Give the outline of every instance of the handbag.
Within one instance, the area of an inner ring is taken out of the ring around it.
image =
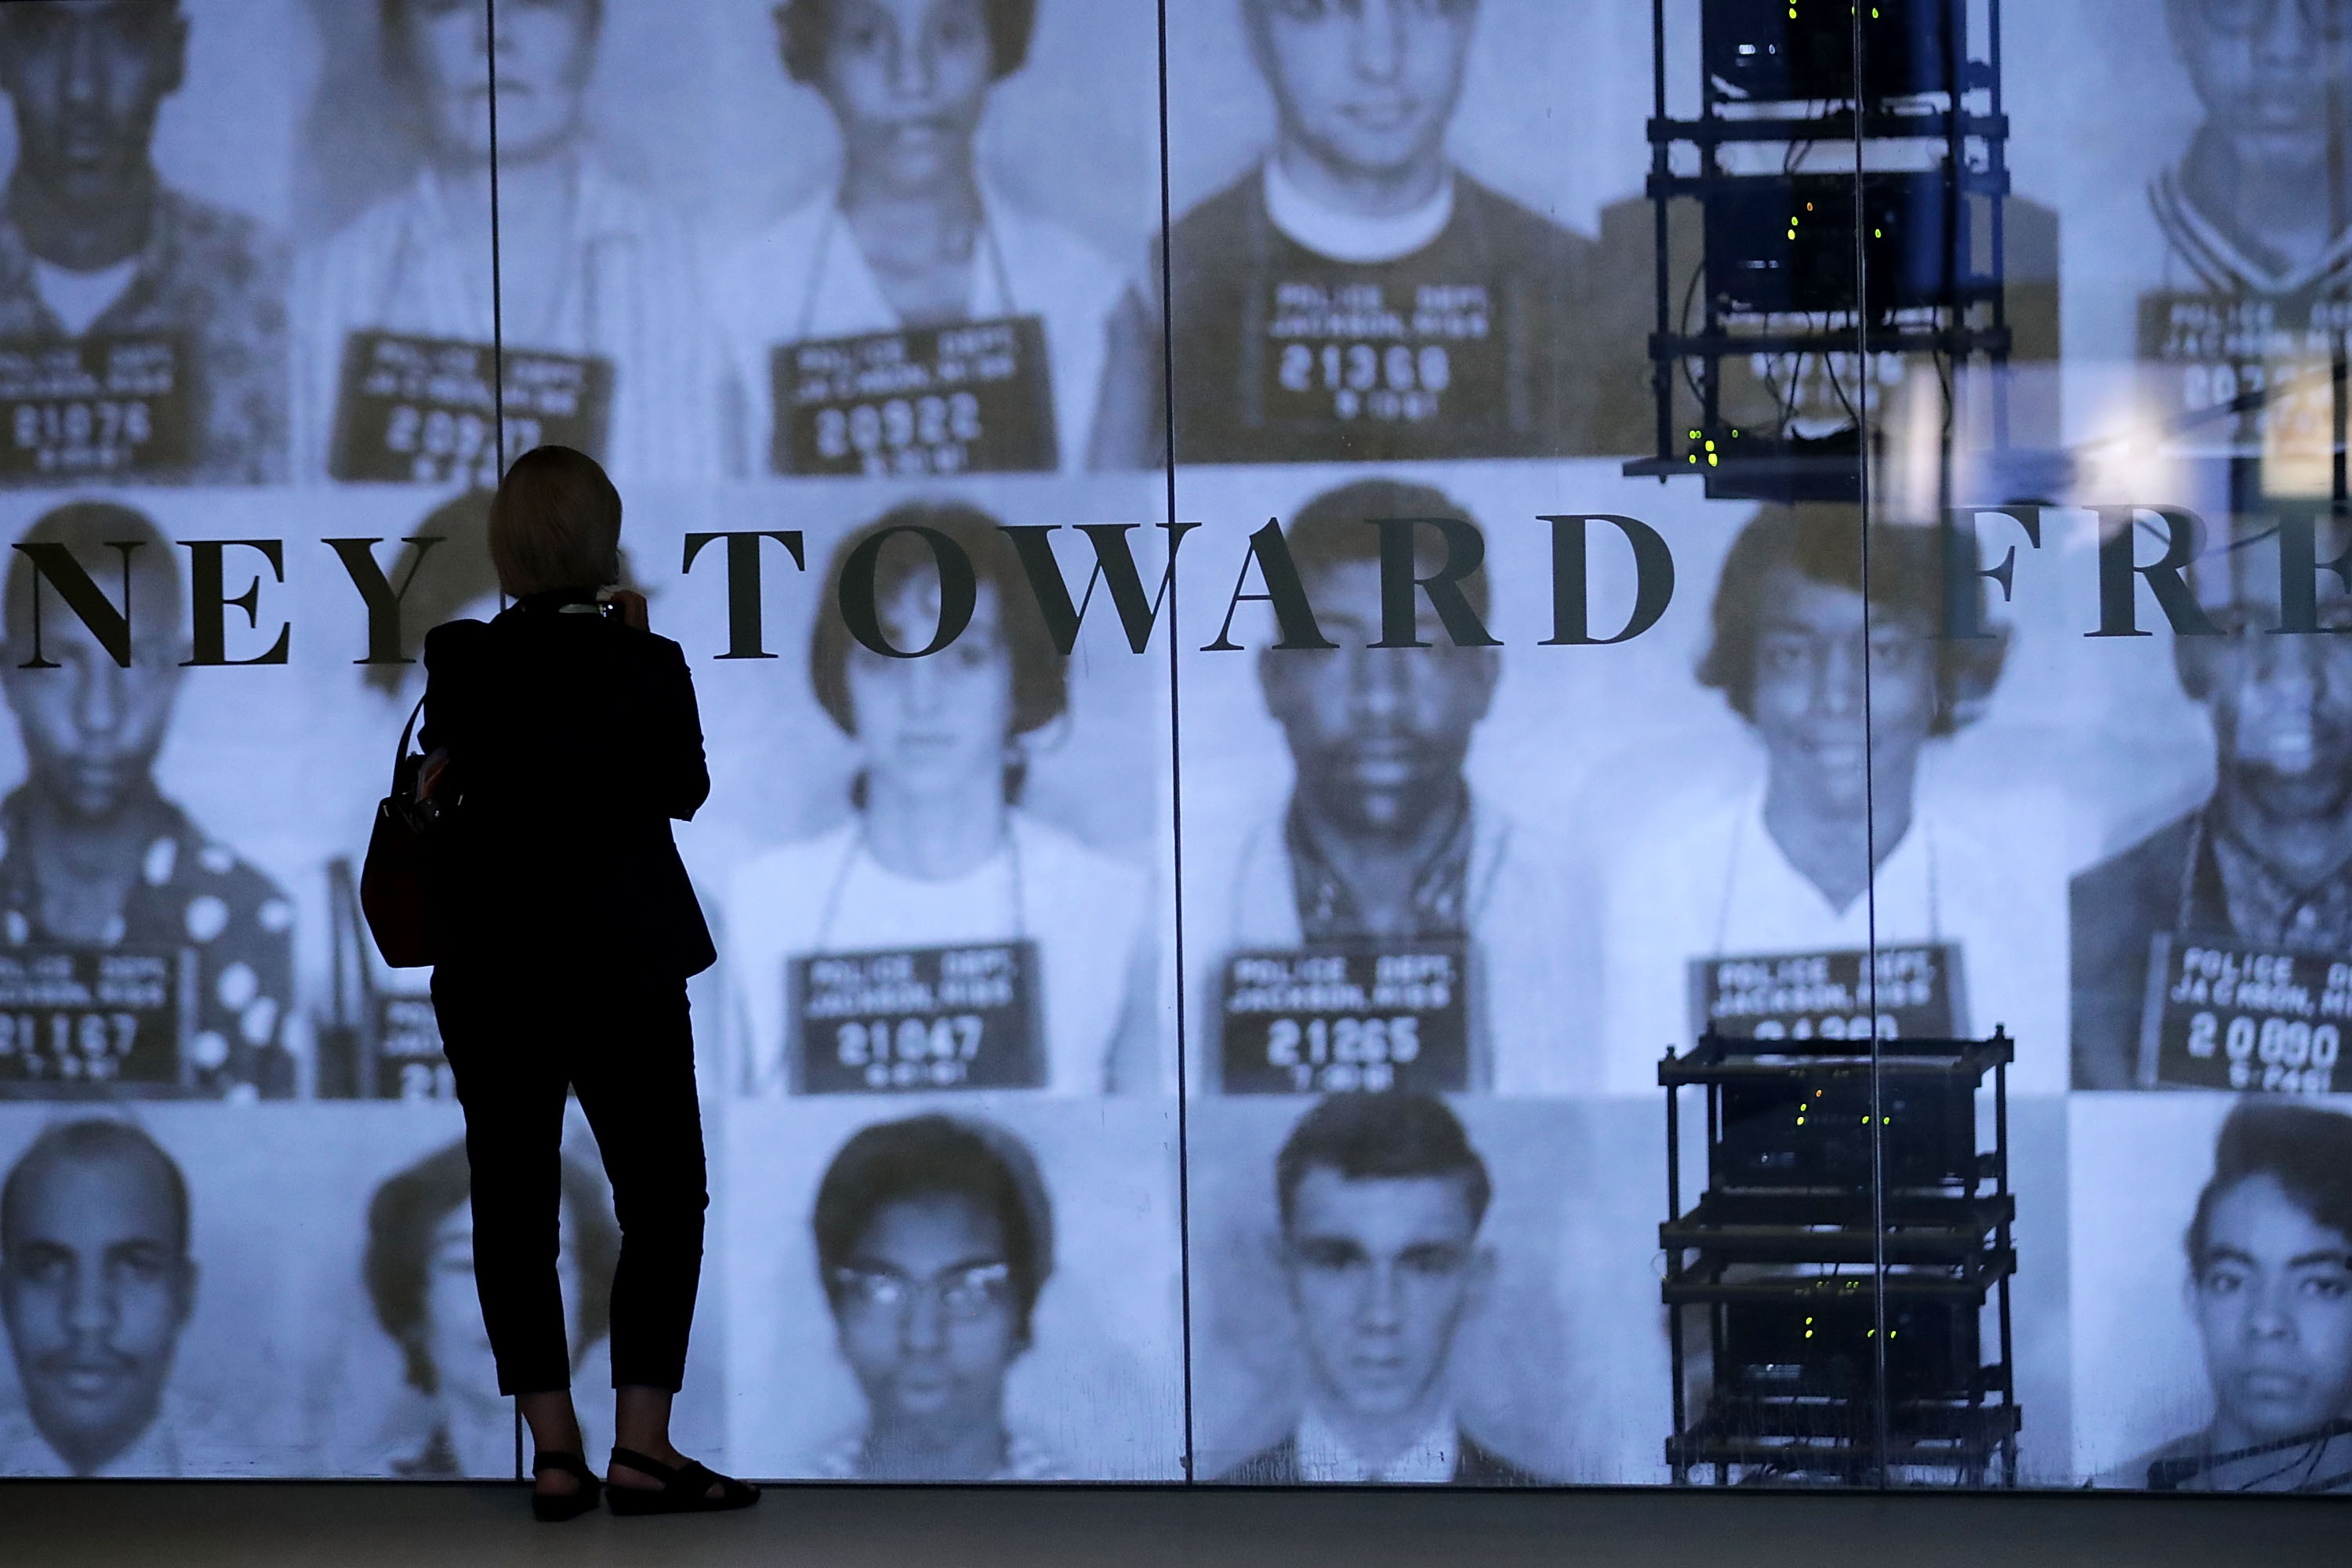
[[[446,813],[438,801],[423,798],[419,786],[429,759],[409,748],[425,701],[421,696],[399,740],[390,793],[378,803],[362,876],[359,894],[362,913],[385,963],[394,968],[422,967],[436,963],[440,956],[439,934],[430,915],[426,885],[428,858],[435,829]],[[436,783],[436,796],[443,795],[446,785]]]

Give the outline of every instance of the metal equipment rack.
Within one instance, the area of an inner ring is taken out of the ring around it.
[[[1655,409],[1654,455],[1624,463],[1628,476],[1701,475],[1709,498],[1856,502],[1862,499],[1869,407],[1861,387],[1847,402],[1852,426],[1813,437],[1789,430],[1792,408],[1775,398],[1779,428],[1743,426],[1725,406],[1726,365],[1759,356],[1851,355],[1858,366],[1878,353],[1932,355],[1945,368],[1948,400],[1967,361],[1980,356],[1991,365],[1991,444],[2009,446],[2005,368],[2012,342],[2004,300],[2003,206],[2011,186],[2004,150],[2010,129],[2002,100],[2000,0],[1975,0],[1988,17],[1982,57],[1970,56],[1969,0],[1880,0],[1870,18],[1929,16],[1941,37],[1935,91],[1872,92],[1865,26],[1854,0],[1784,0],[1792,34],[1801,9],[1852,18],[1853,57],[1832,95],[1797,100],[1789,86],[1749,92],[1719,73],[1727,30],[1736,22],[1756,28],[1755,0],[1702,0],[1701,110],[1695,120],[1668,113],[1665,0],[1654,0],[1654,114],[1647,125],[1653,162],[1646,186],[1654,215],[1655,328],[1648,342]],[[1809,147],[1832,143],[1853,148],[1853,164],[1833,175],[1850,212],[1853,275],[1841,281],[1852,298],[1774,311],[1740,307],[1717,275],[1716,247],[1736,211],[1786,186],[1790,277],[1795,278],[1801,157]],[[1861,236],[1872,181],[1906,178],[1889,172],[1888,156],[1930,145],[1939,162],[1908,176],[1936,186],[1940,197],[1938,277],[1930,289],[1885,288],[1863,274]],[[1677,200],[1696,200],[1703,215],[1701,260],[1673,255],[1671,210]],[[1780,149],[1779,174],[1734,172],[1725,166],[1726,148]],[[1945,418],[1940,486],[1950,489],[1952,419]],[[1676,149],[1696,161],[1695,172],[1675,172]],[[1974,220],[1988,226],[1981,254],[1972,237]],[[1693,292],[1704,300],[1698,323],[1689,321]]]
[[[1666,1094],[1668,1218],[1660,1229],[1673,1382],[1673,1430],[1665,1449],[1675,1484],[1692,1484],[1694,1468],[1711,1468],[1715,1483],[1821,1480],[1859,1485],[1944,1479],[1965,1486],[2014,1485],[2021,1413],[2015,1398],[2011,1324],[2014,1201],[2009,1187],[2006,1075],[2014,1045],[2000,1028],[1988,1039],[1761,1040],[1706,1035],[1687,1056],[1666,1055],[1657,1072]],[[1692,1086],[1706,1091],[1706,1188],[1695,1205],[1683,1208],[1681,1090]],[[1693,1311],[1705,1316],[1706,1390],[1695,1396]],[[1978,1151],[1978,1102],[1990,1075],[1992,1148]],[[1997,1307],[1997,1354],[1981,1356],[1981,1319],[1989,1300]]]

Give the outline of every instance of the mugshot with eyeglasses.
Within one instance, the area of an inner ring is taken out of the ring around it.
[[[0,218],[0,401],[13,438],[0,448],[0,481],[47,484],[80,479],[240,485],[282,482],[288,474],[288,255],[284,241],[252,217],[192,196],[162,177],[153,153],[160,114],[185,82],[192,22],[176,0],[36,0],[0,6],[0,84],[14,110],[16,149]],[[61,370],[58,350],[69,349],[70,371]]]
[[[836,1348],[863,1393],[866,1409],[863,1430],[842,1436],[816,1458],[816,1474],[829,1479],[878,1480],[1052,1480],[1071,1475],[1066,1462],[1032,1436],[1007,1426],[1004,1384],[1013,1363],[1030,1350],[1032,1316],[1055,1264],[1055,1211],[1028,1146],[1003,1127],[975,1118],[931,1113],[865,1126],[836,1152],[818,1187],[812,1217],[819,1277],[834,1321]]]

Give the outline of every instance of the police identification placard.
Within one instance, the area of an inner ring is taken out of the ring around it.
[[[193,461],[191,359],[185,339],[176,333],[94,334],[73,340],[0,340],[0,475],[12,479],[66,479],[133,476],[182,469]]]
[[[362,331],[347,339],[341,372],[329,471],[337,479],[442,484],[462,481],[488,489],[498,484],[499,357],[490,343]],[[606,358],[509,348],[503,352],[505,449],[513,455],[548,443],[572,447],[594,456],[603,452],[609,420],[614,371]]]
[[[2352,962],[2327,955],[2288,952],[2207,936],[2158,932],[2152,940],[2142,1018],[2138,1075],[2142,1087],[2200,1089],[2248,1092],[2321,1094],[2331,1092],[2347,1020],[2352,1017]]]
[[[1053,471],[1060,462],[1043,318],[1030,315],[782,344],[772,351],[771,368],[776,416],[771,441],[771,463],[779,474],[922,477],[968,473]]]
[[[1459,1092],[1469,1088],[1468,971],[1465,944],[1456,942],[1374,943],[1297,951],[1236,952],[1224,963],[1221,1000],[1221,1082],[1223,1092],[1285,1094],[1396,1089]]]
[[[1485,280],[1381,277],[1378,268],[1361,268],[1330,278],[1275,278],[1265,302],[1265,343],[1259,392],[1264,423],[1276,427],[1437,424],[1449,418],[1483,424],[1496,420],[1505,405],[1505,353],[1491,289]]]
[[[2294,464],[2294,455],[2320,441],[2332,440],[2334,398],[2329,366],[2352,325],[2352,300],[2322,299],[2314,294],[2268,295],[2159,290],[2145,294],[2138,300],[2137,352],[2142,362],[2161,368],[2162,390],[2185,449],[2266,453],[2270,468]],[[2316,489],[2265,471],[2265,492],[2326,494],[2333,460],[2322,463]]]
[[[445,1056],[435,1008],[429,994],[385,994],[375,997],[375,1040],[373,1092],[375,1098],[415,1101],[455,1099],[454,1079]]]
[[[1793,1039],[1951,1038],[1961,1034],[1967,1016],[1960,950],[1953,943],[1884,946],[1873,956],[1863,950],[1697,959],[1689,962],[1690,1015],[1693,1038],[1709,1032],[1738,1038]]]
[[[786,976],[791,1088],[794,1094],[869,1093],[1041,1088],[1045,1082],[1045,1059],[1040,1018],[1041,980],[1036,943],[1024,941],[796,957],[788,961]]]
[[[0,951],[0,1096],[37,1097],[89,1092],[163,1095],[188,1089],[194,1081],[185,1049],[194,1008],[195,963],[193,952],[173,948],[28,946]]]

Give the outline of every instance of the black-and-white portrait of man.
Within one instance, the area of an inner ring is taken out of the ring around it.
[[[1233,1484],[1412,1483],[1503,1486],[1542,1484],[1539,1479],[1465,1432],[1455,1413],[1450,1365],[1456,1332],[1481,1304],[1496,1262],[1480,1232],[1492,1194],[1488,1169],[1454,1113],[1434,1096],[1393,1092],[1331,1097],[1317,1104],[1294,1126],[1276,1160],[1282,1271],[1307,1364],[1307,1399],[1289,1435],[1217,1478]]]
[[[1595,450],[1590,241],[1496,192],[1459,167],[1447,147],[1481,11],[1478,0],[1239,0],[1247,59],[1273,99],[1277,131],[1256,166],[1178,218],[1169,239],[1175,459],[1185,464],[1570,455]],[[1138,296],[1115,338],[1097,435],[1098,462],[1116,467],[1159,462],[1164,442],[1159,300]]]
[[[61,1123],[40,1135],[12,1167],[0,1189],[0,1311],[25,1396],[30,1430],[0,1433],[0,1474],[171,1476],[181,1472],[182,1455],[167,1388],[181,1336],[194,1305],[198,1271],[190,1253],[190,1205],[186,1182],[176,1162],[145,1132],[127,1122],[95,1119]]]
[[[48,369],[35,380],[54,389],[89,379],[79,395],[16,400],[7,472],[38,480],[97,473],[234,485],[281,481],[287,474],[289,348],[286,247],[250,217],[205,203],[165,184],[152,156],[159,110],[184,83],[190,24],[176,0],[32,0],[0,6],[0,81],[15,114],[17,151],[0,215],[0,355]],[[63,381],[42,354],[81,344],[80,375]],[[62,427],[76,407],[97,426],[86,434]]]

